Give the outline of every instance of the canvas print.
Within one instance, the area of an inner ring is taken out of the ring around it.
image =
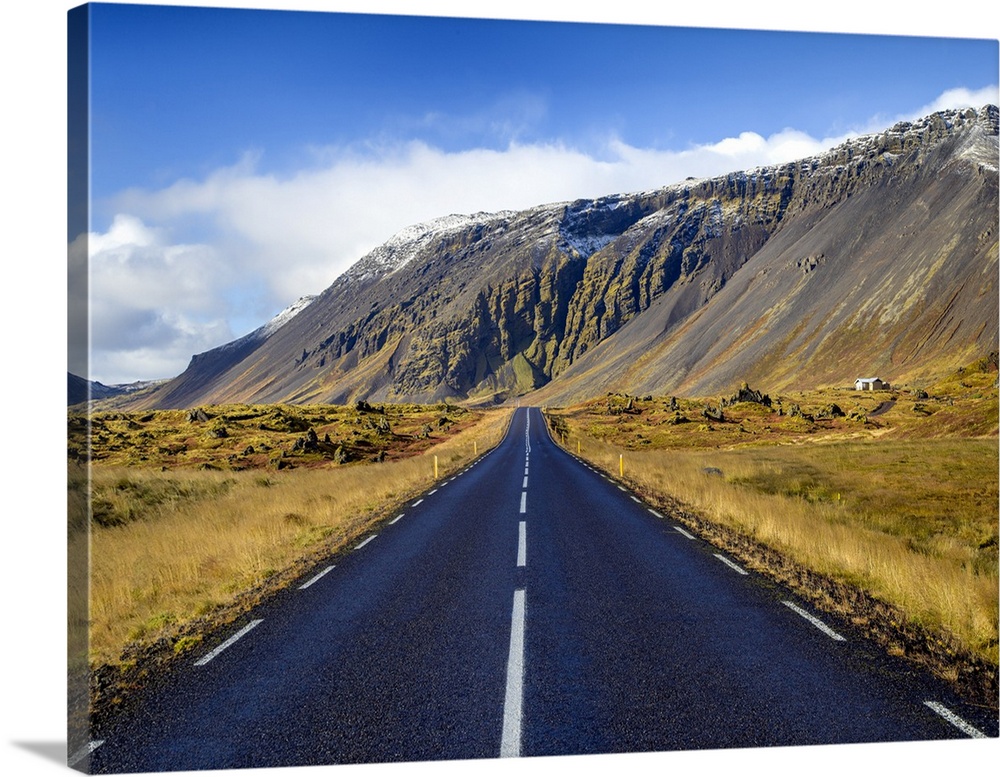
[[[69,11],[68,697],[68,765],[95,774],[444,762],[998,738],[998,40],[389,14],[90,3]]]

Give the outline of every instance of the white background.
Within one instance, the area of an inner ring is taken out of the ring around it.
[[[6,775],[65,774],[65,488],[65,146],[65,20],[72,3],[49,0],[16,0],[3,4],[0,49],[0,117],[3,232],[15,239],[3,253],[0,313],[3,333],[0,424],[4,502],[0,514],[3,525],[2,687],[3,727],[0,737],[0,762]],[[656,9],[646,0],[599,3],[543,0],[470,3],[466,0],[244,2],[215,0],[214,6],[427,14],[722,27],[998,38],[998,12],[989,3],[965,0],[921,6],[841,0],[835,3],[801,3],[693,2],[688,7]],[[726,771],[773,776],[807,771],[811,775],[890,773],[912,775],[964,772],[1000,762],[1000,739],[987,741],[795,748],[422,764],[251,770],[253,777],[299,774],[416,775],[539,775],[564,770],[591,775],[616,770],[638,775]],[[174,773],[180,775],[235,774],[231,772]]]

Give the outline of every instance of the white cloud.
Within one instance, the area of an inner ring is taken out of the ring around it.
[[[612,137],[600,158],[560,144],[510,144],[505,150],[477,149],[448,153],[420,142],[377,148],[368,153],[327,151],[328,164],[284,178],[257,172],[258,163],[248,159],[236,167],[220,170],[200,182],[182,181],[158,192],[130,191],[117,198],[117,209],[157,223],[183,224],[186,218],[209,219],[217,232],[212,244],[221,251],[239,251],[244,269],[261,277],[277,301],[289,301],[302,294],[320,290],[364,254],[404,226],[444,214],[524,208],[543,203],[660,187],[692,175],[712,175],[788,159],[822,149],[822,143],[790,131],[766,139],[753,133],[680,152],[638,149]]]
[[[165,244],[161,230],[151,228],[134,216],[118,215],[108,231],[79,237],[70,248],[71,276],[70,321],[81,321],[72,312],[84,304],[83,291],[89,284],[90,354],[89,375],[106,383],[126,382],[142,378],[172,377],[184,369],[191,356],[232,338],[226,289],[239,274],[225,274],[226,260],[210,245]],[[78,282],[85,261],[88,284]],[[77,364],[75,369],[84,372],[87,365]]]
[[[995,84],[980,89],[956,88],[947,90],[929,103],[911,111],[893,116],[878,115],[870,117],[866,122],[854,128],[852,135],[864,134],[878,132],[899,122],[915,121],[938,111],[968,108],[978,109],[988,104],[1000,105],[1000,88]]]
[[[221,169],[201,181],[182,180],[160,191],[125,191],[114,204],[120,214],[106,233],[91,236],[91,288],[95,373],[105,364],[114,381],[175,375],[183,369],[191,355],[248,332],[300,296],[320,292],[363,255],[405,226],[446,214],[524,208],[539,204],[656,188],[692,177],[705,177],[798,159],[835,146],[850,136],[817,139],[791,128],[767,137],[752,132],[681,150],[640,149],[611,136],[596,155],[558,144],[510,144],[505,150],[475,149],[449,153],[420,142],[320,151],[321,164],[283,177],[260,172],[262,156],[250,153],[233,167]],[[996,99],[996,88],[973,92],[953,89],[914,116],[947,106],[984,103]],[[189,244],[169,237],[198,234]],[[885,128],[890,121],[863,131]]]
[[[965,108],[970,107],[978,109],[987,104],[998,104],[998,85],[993,85],[977,90],[971,90],[963,88],[957,88],[946,91],[930,104],[920,109],[910,116],[912,120],[940,110]]]

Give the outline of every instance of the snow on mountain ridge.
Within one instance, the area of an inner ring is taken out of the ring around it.
[[[280,328],[297,315],[316,299],[316,295],[305,295],[284,309],[263,325],[249,333],[235,340],[220,346],[218,350],[224,351],[238,348],[252,341],[261,341],[269,337]]]
[[[561,249],[586,258],[606,247],[620,235],[620,231],[592,217],[595,213],[614,211],[635,198],[671,190],[682,190],[716,180],[741,181],[769,189],[790,167],[798,166],[802,175],[836,173],[862,159],[880,156],[884,163],[892,165],[899,154],[886,148],[889,143],[901,148],[930,134],[950,135],[972,124],[980,131],[970,134],[968,155],[984,166],[996,166],[996,159],[970,136],[996,135],[997,111],[996,106],[985,106],[978,110],[971,108],[940,111],[916,120],[899,122],[889,129],[853,137],[830,149],[792,162],[764,165],[719,176],[692,178],[652,190],[608,195],[594,200],[546,204],[520,211],[507,210],[469,214],[452,214],[407,226],[367,254],[344,273],[339,280],[350,283],[381,278],[401,270],[421,251],[434,241],[477,224],[488,224],[516,217],[525,213],[564,208],[558,227]],[[733,214],[723,211],[712,213],[716,227]]]
[[[286,323],[297,315],[316,299],[316,295],[305,295],[284,309],[252,334],[257,334],[263,338],[269,336]]]
[[[574,251],[582,257],[588,257],[604,248],[620,236],[621,230],[612,228],[608,231],[594,224],[607,225],[607,220],[599,217],[595,219],[595,215],[613,213],[634,199],[648,193],[636,194],[617,194],[605,196],[591,201],[580,201],[567,205],[559,226],[560,248],[565,252]]]
[[[469,215],[452,214],[405,227],[366,255],[346,271],[342,277],[351,281],[359,281],[371,278],[377,278],[394,273],[408,264],[418,252],[432,241],[474,225],[494,222],[514,216],[516,211],[507,210],[491,213],[481,212]]]

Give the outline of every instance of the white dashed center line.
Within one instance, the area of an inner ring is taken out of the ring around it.
[[[524,567],[526,564],[526,521],[519,521],[519,528],[517,562],[517,567]]]
[[[678,532],[687,538],[693,540],[696,538],[684,529],[678,526],[672,527]]]
[[[522,514],[526,513],[526,498],[527,496],[526,491],[522,491],[520,506],[519,512]]]
[[[524,644],[526,603],[525,590],[517,589],[514,593],[504,709],[503,725],[500,749],[500,757],[519,757],[521,753],[521,737],[523,700]]]

